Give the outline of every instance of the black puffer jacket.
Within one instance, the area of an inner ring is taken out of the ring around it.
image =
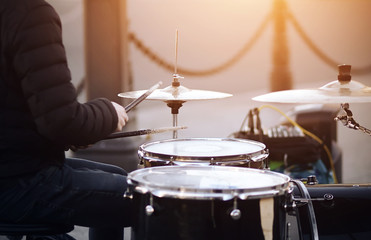
[[[58,15],[50,5],[43,0],[1,0],[0,9],[0,146],[0,179],[32,173],[43,167],[53,164],[61,164],[65,158],[64,151],[65,147],[71,145],[86,145],[96,142],[111,133],[117,126],[117,115],[111,102],[106,99],[98,99],[82,104],[78,102],[75,89],[71,82],[71,78],[62,41],[61,24]]]

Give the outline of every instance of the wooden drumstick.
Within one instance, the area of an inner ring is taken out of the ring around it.
[[[143,94],[139,97],[130,103],[125,107],[125,111],[128,112],[136,106],[141,102],[144,100],[154,91],[162,84],[162,81],[159,82],[153,86]]]
[[[133,131],[125,132],[121,132],[113,133],[106,137],[105,140],[110,139],[118,138],[135,136],[151,134],[160,133],[168,131],[181,130],[179,129],[184,129],[188,128],[184,126],[179,126],[177,127],[168,127],[153,129],[145,129]]]
[[[175,76],[177,73],[177,67],[178,51],[178,29],[176,29],[175,38],[175,58],[174,71]]]

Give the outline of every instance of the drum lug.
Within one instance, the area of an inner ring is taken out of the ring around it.
[[[133,193],[131,188],[129,186],[125,192],[124,191],[123,198],[130,199],[132,200],[133,198]]]
[[[150,197],[149,202],[150,200],[149,206],[148,204],[145,208],[145,211],[147,216],[151,216],[154,212],[155,210],[153,206],[153,197],[150,193]]]
[[[133,194],[131,192],[127,191],[126,191],[123,196],[125,198],[129,199],[133,199]]]
[[[237,197],[235,197],[233,201],[233,209],[230,213],[231,218],[234,220],[238,220],[240,219],[242,214],[241,215],[241,211],[237,208]]]
[[[138,151],[138,157],[139,159],[138,168],[141,168],[141,166],[144,166],[144,160],[143,162],[144,156],[144,154],[142,152]]]
[[[264,157],[264,161],[263,161],[265,164],[264,169],[266,170],[270,170],[269,160],[268,156],[269,158],[269,151],[267,148],[265,151]]]
[[[241,216],[241,211],[238,209],[233,209],[230,214],[231,218],[234,220],[239,220]]]
[[[145,208],[145,211],[147,216],[151,216],[154,212],[154,210],[153,206],[149,205],[148,204]]]

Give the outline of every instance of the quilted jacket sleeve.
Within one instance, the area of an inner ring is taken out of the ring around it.
[[[67,63],[65,51],[62,41],[62,33],[61,24],[58,16],[54,9],[49,5],[42,1],[36,1],[40,4],[34,4],[28,11],[23,19],[19,19],[15,29],[14,35],[9,39],[12,43],[12,52],[14,53],[13,66],[19,80],[22,91],[40,134],[54,142],[65,145],[82,145],[94,143],[112,132],[117,127],[117,115],[111,102],[106,99],[96,99],[83,104],[78,102],[76,92],[71,80],[70,72]]]

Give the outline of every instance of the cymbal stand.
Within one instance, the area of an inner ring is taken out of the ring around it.
[[[356,130],[360,130],[365,133],[371,136],[371,130],[367,129],[368,128],[363,127],[354,120],[352,112],[349,109],[349,103],[345,103],[340,105],[343,111],[347,114],[343,115],[339,115],[336,117],[335,118],[336,121],[341,121],[343,124],[345,126],[352,129]]]
[[[173,127],[179,126],[178,125],[178,120],[179,108],[182,107],[182,106],[185,101],[175,100],[168,100],[170,101],[165,101],[170,108],[171,108],[171,112],[173,117]],[[174,97],[176,97],[178,93],[178,91],[177,90],[180,85],[179,79],[184,78],[175,72],[173,75],[173,78],[172,87],[176,89],[173,93]],[[178,137],[177,132],[177,130],[174,130],[173,133],[173,137],[174,139]]]
[[[172,86],[175,90],[173,92],[173,96],[175,97],[179,94],[178,92],[178,88],[180,85],[179,79],[180,79],[184,78],[177,73],[178,47],[178,30],[176,30],[175,37],[175,57],[174,72],[173,77]],[[170,101],[165,101],[170,108],[171,108],[171,112],[173,116],[173,127],[176,127],[178,124],[178,119],[179,109],[185,101],[172,100]],[[178,137],[177,130],[173,130],[173,137],[174,139]]]
[[[179,126],[178,125],[178,117],[179,109],[182,105],[185,102],[183,101],[166,101],[168,107],[169,106],[171,108],[171,112],[173,117],[173,127]],[[174,131],[173,129],[173,137],[175,140],[178,136],[176,128]]]

